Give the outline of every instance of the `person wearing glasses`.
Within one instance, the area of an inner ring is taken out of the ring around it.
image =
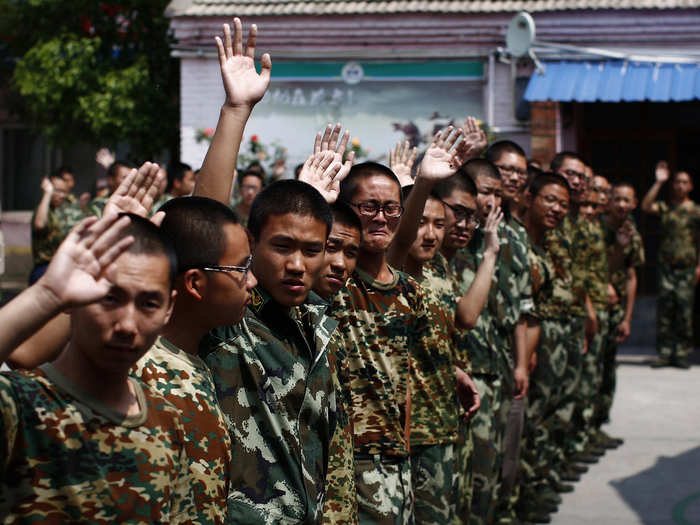
[[[588,220],[581,211],[581,205],[588,190],[589,182],[585,165],[579,156],[571,152],[561,152],[554,156],[550,164],[552,171],[565,177],[571,189],[569,212],[557,229],[550,232],[551,242],[559,242],[558,236],[566,236],[571,246],[574,301],[571,306],[572,328],[572,338],[581,342],[580,350],[573,351],[568,364],[567,385],[569,405],[574,407],[572,423],[561,444],[564,464],[559,467],[563,481],[576,481],[587,468],[583,463],[595,463],[604,452],[593,440],[595,433],[593,408],[602,380],[599,363],[601,359],[602,344],[607,332],[608,318],[608,293],[609,271],[603,230],[598,220]]]
[[[225,523],[227,515],[227,500],[230,487],[231,444],[225,419],[218,403],[213,379],[205,362],[197,355],[199,342],[209,331],[219,326],[234,325],[242,319],[256,281],[250,269],[251,255],[247,235],[234,213],[226,206],[216,201],[201,197],[178,197],[168,201],[160,208],[166,214],[160,229],[173,240],[178,260],[178,273],[175,283],[177,297],[171,318],[154,345],[134,367],[132,374],[157,391],[177,407],[184,417],[186,429],[185,450],[194,482],[192,489],[200,523]]]

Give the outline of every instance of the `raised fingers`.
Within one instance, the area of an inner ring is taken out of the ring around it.
[[[257,24],[252,24],[250,28],[246,45],[245,53],[248,58],[254,59],[257,37],[258,33]]]
[[[243,37],[243,32],[241,20],[236,16],[233,21],[234,23],[233,46],[233,51],[235,55],[243,55],[243,43],[242,45]]]

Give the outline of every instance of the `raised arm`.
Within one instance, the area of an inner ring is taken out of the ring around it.
[[[35,284],[24,291],[0,310],[0,325],[6,328],[0,331],[0,362],[5,362],[9,354],[20,344],[50,320],[67,308],[91,303],[103,297],[109,290],[109,282],[114,269],[112,264],[120,254],[124,252],[133,241],[133,237],[118,238],[129,223],[129,218],[108,214],[99,219],[92,217],[83,220],[73,229],[59,247],[45,273]]]
[[[474,158],[478,158],[487,147],[487,138],[484,132],[480,127],[476,119],[470,116],[465,121],[462,130],[464,139],[456,146],[456,153],[459,163],[459,167]]]
[[[397,234],[389,248],[387,259],[389,264],[397,268],[402,268],[411,245],[415,241],[427,198],[435,185],[440,181],[450,177],[456,172],[459,166],[454,156],[453,145],[461,137],[462,131],[449,127],[445,131],[437,133],[425,154],[420,166],[420,171],[415,180],[410,194],[404,203],[405,210],[402,216]]]
[[[659,161],[656,166],[655,173],[655,182],[641,201],[641,208],[644,212],[654,214],[659,214],[659,205],[656,201],[660,190],[663,185],[670,177],[670,172],[666,161]]]
[[[482,260],[478,268],[474,279],[469,289],[457,302],[456,323],[457,327],[469,330],[474,328],[487,300],[490,289],[496,261],[499,250],[498,228],[503,217],[500,207],[495,207],[489,214],[486,220],[484,228],[486,243]]]
[[[390,148],[390,167],[399,180],[402,187],[413,184],[414,180],[411,176],[412,169],[417,156],[417,147],[410,148],[409,140],[402,142],[398,142],[395,148]]]
[[[43,192],[41,200],[34,215],[33,222],[34,229],[41,230],[47,227],[50,204],[54,189],[53,185],[48,177],[43,177],[41,184],[41,188]]]
[[[253,24],[250,29],[244,54],[243,49],[243,30],[240,18],[234,18],[234,28],[233,39],[229,24],[223,24],[224,38],[215,37],[226,98],[212,140],[197,178],[194,195],[209,197],[228,205],[231,193],[238,154],[245,126],[254,106],[264,95],[269,85],[271,69],[271,60],[269,54],[263,54],[260,61],[261,73],[257,74],[254,61],[255,49],[258,31],[257,26]]]

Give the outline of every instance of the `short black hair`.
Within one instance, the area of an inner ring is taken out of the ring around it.
[[[276,215],[295,214],[303,216],[310,216],[323,223],[327,226],[326,238],[330,232],[333,219],[330,207],[321,194],[313,187],[307,183],[292,179],[286,179],[274,182],[263,189],[256,197],[251,207],[248,222],[248,228],[255,240],[259,240],[262,231],[270,216]]]
[[[350,228],[356,229],[360,232],[360,236],[362,239],[362,224],[359,217],[349,205],[341,201],[337,201],[330,205],[330,207],[334,224],[337,223]]]
[[[199,268],[209,265],[217,265],[227,248],[225,235],[223,227],[227,224],[240,224],[237,216],[230,208],[219,202],[210,198],[195,196],[173,198],[161,206],[160,210],[166,213],[160,228],[173,240],[179,264],[178,273],[193,268]]]
[[[566,159],[574,159],[583,162],[581,158],[577,153],[568,151],[564,151],[556,154],[552,159],[550,163],[550,171],[554,172],[558,171],[561,167]]]
[[[167,181],[166,192],[169,192],[172,188],[175,181],[182,181],[187,171],[192,171],[191,166],[185,163],[179,162],[175,162],[168,166],[167,173]]]
[[[169,269],[169,279],[171,288],[177,274],[178,262],[173,242],[169,236],[161,229],[148,220],[140,216],[131,213],[121,214],[130,217],[130,225],[121,233],[120,238],[126,237],[130,235],[134,237],[134,241],[126,251],[133,254],[156,255],[164,255],[168,261]]]
[[[388,167],[379,163],[373,162],[365,162],[359,164],[353,165],[348,175],[340,184],[340,193],[338,199],[349,204],[352,201],[363,181],[368,178],[377,175],[386,177],[395,182],[399,190],[400,199],[402,205],[403,201],[401,193],[401,183],[392,170]]]
[[[504,153],[512,153],[522,157],[527,161],[527,157],[523,148],[514,142],[509,140],[502,140],[494,143],[488,148],[485,154],[485,159],[493,163],[497,162]]]
[[[477,158],[470,160],[461,167],[467,175],[468,175],[476,182],[478,176],[482,175],[491,178],[501,180],[501,176],[499,171],[493,163],[485,159]]]
[[[628,187],[632,189],[635,194],[635,198],[636,196],[636,190],[634,185],[632,181],[626,179],[622,179],[614,183],[611,187],[611,191],[619,187]]]
[[[561,186],[565,188],[570,195],[571,191],[568,181],[562,175],[551,172],[543,172],[534,177],[534,178],[529,186],[529,191],[532,197],[536,197],[543,188],[547,185],[553,184]]]
[[[261,182],[262,186],[266,185],[265,184],[265,178],[264,174],[257,170],[253,169],[247,169],[240,173],[239,172],[238,179],[238,184],[241,185],[244,178],[248,176],[253,176],[258,178]]]
[[[130,169],[135,167],[131,162],[124,160],[115,160],[107,169],[106,176],[110,178],[115,178],[117,171],[120,167],[124,167]]]
[[[68,173],[73,174],[73,170],[71,166],[65,165],[61,165],[54,170],[50,176],[52,178],[63,178],[64,174]]]
[[[242,171],[254,171],[260,173],[265,179],[266,175],[266,174],[265,170],[260,162],[256,160],[254,160]]]
[[[475,184],[471,177],[461,168],[456,173],[448,178],[441,181],[434,186],[432,194],[433,192],[441,201],[449,197],[456,189],[467,193],[475,197],[477,194],[477,189]]]

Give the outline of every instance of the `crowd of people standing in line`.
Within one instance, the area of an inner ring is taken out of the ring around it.
[[[616,346],[629,335],[637,284],[635,269],[645,261],[642,240],[631,214],[638,204],[633,184],[601,178],[574,152],[557,153],[545,172],[529,163],[521,146],[507,140],[488,145],[474,118],[439,132],[418,161],[416,151],[401,143],[390,153],[390,167],[345,155],[350,133],[333,124],[316,134],[313,151],[294,179],[267,184],[257,169],[238,175],[238,199],[231,205],[237,155],[248,117],[269,86],[271,59],[263,53],[258,74],[254,62],[257,27],[251,26],[245,47],[241,22],[216,39],[226,97],[205,161],[197,174],[184,165],[167,170],[147,161],[137,169],[115,161],[108,171],[109,193],[88,203],[69,198],[69,182],[62,169],[41,184],[45,194],[32,220],[35,261],[33,284],[1,310],[0,359],[18,370],[0,375],[4,473],[0,482],[0,515],[7,518],[60,522],[277,523],[545,523],[588,466],[623,441],[604,432],[614,397]],[[692,347],[692,293],[700,272],[697,243],[700,208],[689,199],[692,178],[659,162],[655,184],[642,201],[642,210],[660,215],[663,228],[676,232],[661,239],[660,356],[652,365],[687,368]],[[670,202],[655,201],[665,181],[671,180]]]

